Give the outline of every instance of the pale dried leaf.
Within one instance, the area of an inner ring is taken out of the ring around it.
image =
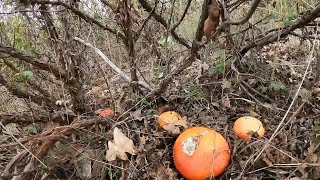
[[[301,89],[300,89],[298,94],[301,98],[305,100],[309,99],[309,98],[311,94],[307,89],[303,88]]]
[[[136,110],[133,114],[132,112],[132,115],[135,120],[139,120],[139,121],[143,120],[143,117],[141,115],[141,109]]]
[[[117,157],[121,159],[122,160],[128,160],[128,158],[125,152],[126,151],[124,151],[119,147],[110,141],[108,143],[108,148],[109,148],[106,153],[106,160],[110,161],[114,161]]]
[[[112,161],[116,159],[117,157],[123,160],[127,160],[128,158],[126,154],[126,152],[132,154],[136,153],[135,152],[134,148],[135,149],[133,141],[126,136],[121,132],[121,130],[116,127],[114,130],[113,134],[114,138],[113,142],[109,141],[108,144],[108,149],[106,153],[106,158],[108,161]]]
[[[230,89],[231,87],[231,82],[226,80],[224,80],[222,84],[222,89]]]
[[[188,124],[186,120],[186,118],[182,118],[182,119],[173,123],[175,126],[181,126],[185,128],[188,128],[188,125],[186,124]]]
[[[162,127],[169,132],[173,133],[174,134],[180,134],[180,130],[179,127],[176,126],[172,123],[165,125]]]
[[[59,122],[51,122],[53,121],[47,123],[44,131],[50,132],[54,129],[59,126]]]
[[[147,140],[148,139],[144,136],[141,136],[140,139],[140,143],[141,145],[145,145]]]

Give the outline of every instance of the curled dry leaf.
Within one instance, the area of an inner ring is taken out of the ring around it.
[[[121,130],[116,127],[114,130],[113,134],[114,138],[113,142],[109,141],[108,144],[108,149],[106,153],[106,160],[111,161],[115,160],[117,157],[121,159],[122,160],[128,160],[126,153],[134,154],[135,152],[135,147],[133,141],[126,136],[121,132]]]

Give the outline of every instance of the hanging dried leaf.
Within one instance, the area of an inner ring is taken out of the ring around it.
[[[114,138],[113,142],[109,141],[108,144],[108,149],[106,153],[106,160],[111,161],[115,160],[117,157],[121,159],[122,160],[128,160],[128,158],[126,154],[126,152],[132,154],[136,153],[135,152],[135,148],[132,140],[130,139],[121,132],[121,130],[116,127],[114,130],[113,134]]]

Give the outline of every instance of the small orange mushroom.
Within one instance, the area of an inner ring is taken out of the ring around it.
[[[111,108],[107,108],[107,109],[100,111],[99,114],[100,117],[110,117],[114,116],[114,112]]]
[[[265,133],[265,130],[261,121],[253,117],[249,116],[243,116],[245,117],[240,117],[240,118],[236,120],[233,126],[233,130],[237,136],[237,137],[246,141],[250,141],[253,134],[257,134],[259,137],[263,137]]]
[[[227,142],[223,136],[217,132],[211,129],[203,127],[196,127],[192,128],[189,128],[179,135],[175,142],[173,149],[173,158],[176,169],[187,179],[194,180],[203,180],[212,177],[216,177],[222,174],[225,170],[230,162],[230,150],[229,146]]]
[[[177,112],[171,111],[165,111],[167,112],[163,112],[158,118],[158,124],[162,127],[168,124],[176,122],[182,119],[182,118]]]

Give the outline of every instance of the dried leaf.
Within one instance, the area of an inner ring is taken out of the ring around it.
[[[175,122],[174,121],[174,125],[179,126],[181,126],[185,128],[188,128],[187,117],[183,117],[183,118]]]
[[[108,144],[108,149],[106,153],[106,158],[108,161],[112,161],[116,159],[117,157],[121,159],[122,160],[128,160],[128,158],[126,154],[126,152],[132,154],[136,153],[135,152],[135,148],[132,140],[130,139],[121,132],[121,130],[116,127],[113,134],[114,138],[113,142],[109,141]]]
[[[82,179],[90,179],[92,176],[91,160],[88,158],[89,154],[85,152],[86,153],[81,154],[78,159],[75,163],[76,171],[77,176],[81,178]]]
[[[313,154],[317,149],[318,147],[319,149],[320,143],[320,134],[317,134],[315,138],[311,140],[310,145],[309,149],[308,147],[308,152],[309,154]]]
[[[147,140],[148,139],[144,136],[140,137],[140,143],[141,145],[145,145]]]
[[[143,117],[141,115],[141,109],[140,109],[136,110],[136,111],[132,113],[132,115],[134,119],[139,121],[143,120]]]
[[[256,79],[248,79],[248,84],[250,85],[254,85],[256,83]]]
[[[298,95],[304,100],[310,99],[308,98],[312,95],[311,94],[307,89],[303,88],[299,90]]]
[[[231,82],[226,80],[224,80],[222,84],[222,89],[230,89],[231,87]]]
[[[45,128],[44,131],[50,132],[54,129],[59,126],[59,122],[51,122],[53,121],[47,123]]]
[[[185,128],[188,128],[187,117],[182,117],[184,118],[179,118],[179,120],[172,123],[168,123],[168,124],[163,126],[163,127],[165,130],[174,134],[180,134],[180,131],[179,126],[181,126]]]
[[[165,125],[162,127],[169,132],[173,133],[174,134],[180,134],[180,130],[179,127],[176,126],[172,123]]]
[[[252,110],[249,111],[250,116],[255,117],[260,117],[260,115],[254,111]]]
[[[301,180],[301,178],[297,177],[292,177],[294,178],[290,178],[290,180]]]
[[[228,108],[230,108],[231,104],[230,106],[230,100],[226,98],[223,98],[221,103],[223,107]]]

